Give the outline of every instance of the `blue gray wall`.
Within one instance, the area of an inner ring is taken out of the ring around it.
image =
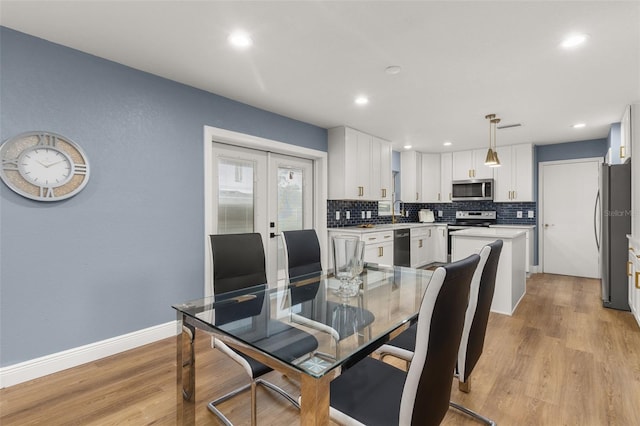
[[[67,136],[83,147],[93,168],[87,188],[72,199],[55,203],[42,203],[24,199],[0,183],[0,366],[5,366],[157,325],[176,319],[170,304],[203,296],[204,273],[203,126],[209,125],[324,151],[327,147],[327,130],[261,110],[5,28],[0,26],[0,136],[3,141],[24,131],[47,130]]]

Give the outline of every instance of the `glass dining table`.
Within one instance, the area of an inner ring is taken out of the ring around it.
[[[340,281],[330,274],[315,274],[297,278],[276,288],[260,285],[225,294],[174,305],[180,330],[177,334],[177,424],[195,424],[196,356],[193,343],[196,331],[203,331],[223,341],[228,345],[300,383],[301,404],[300,425],[329,425],[329,393],[331,380],[411,325],[416,321],[422,297],[432,277],[431,271],[399,267],[389,267],[367,264],[360,276],[360,290],[349,298],[339,294]],[[302,330],[315,338],[319,344],[315,350],[295,359],[284,357],[282,347],[296,343],[290,340],[291,333],[282,332],[292,327]]]

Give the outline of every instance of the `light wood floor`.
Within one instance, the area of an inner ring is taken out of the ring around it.
[[[491,314],[484,353],[474,371],[471,394],[460,393],[454,381],[451,399],[494,419],[500,425],[640,425],[640,328],[629,313],[602,308],[599,299],[600,281],[553,275],[537,274],[528,280],[527,293],[513,317]],[[0,390],[0,425],[171,425],[175,423],[175,339],[167,339],[137,349],[6,389]],[[199,425],[219,425],[205,407],[207,401],[244,383],[244,375],[234,363],[217,351],[208,348],[209,340],[204,336],[198,340],[198,359]],[[261,389],[258,394],[258,422],[263,425],[297,424],[297,413],[289,404]],[[248,424],[248,395],[242,395],[221,407],[236,424]],[[465,416],[449,410],[443,425],[478,425]],[[297,386],[273,371],[268,378],[294,393]]]

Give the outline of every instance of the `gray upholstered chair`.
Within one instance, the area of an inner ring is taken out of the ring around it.
[[[480,258],[474,254],[465,259],[437,268],[424,294],[418,316],[415,351],[408,373],[377,359],[366,357],[344,372],[330,383],[330,417],[341,424],[374,426],[401,425],[418,425],[422,426],[439,425],[448,410],[451,388],[451,373],[454,369],[463,328],[465,311],[468,301],[471,280]]]
[[[268,330],[264,337],[253,343],[258,346],[268,346],[270,341],[285,338],[294,343],[280,349],[279,357],[292,360],[313,352],[318,348],[318,341],[312,335],[278,321],[269,319],[269,297],[265,298],[263,291],[266,287],[265,257],[261,235],[256,233],[245,234],[210,235],[213,260],[214,294],[216,301],[224,300],[228,294],[236,297],[244,291],[257,297],[244,304],[244,309],[228,308],[216,308],[214,321],[218,324],[226,324],[235,321],[259,317],[264,330]],[[244,368],[252,382],[210,402],[207,407],[228,426],[232,424],[217,407],[217,405],[247,390],[251,390],[251,424],[256,425],[256,386],[261,385],[280,394],[299,409],[299,403],[284,390],[258,377],[270,372],[271,368],[232,348],[218,339],[214,339],[214,346],[230,357]]]
[[[502,240],[497,240],[481,248],[480,255],[481,259],[472,280],[470,297],[465,316],[465,323],[458,353],[458,357],[455,372],[459,382],[459,389],[464,392],[470,392],[470,376],[483,350],[490,309],[495,289],[495,283],[499,259],[503,244]],[[416,327],[412,327],[389,342],[379,348],[376,352],[382,357],[391,355],[411,363],[416,340]],[[489,425],[495,425],[494,421],[457,403],[450,402],[451,407],[455,408]]]

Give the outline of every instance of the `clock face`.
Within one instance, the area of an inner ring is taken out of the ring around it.
[[[0,148],[0,157],[2,161],[0,176],[8,187],[19,194],[28,198],[40,201],[56,201],[72,197],[82,190],[89,180],[89,163],[82,149],[68,138],[50,132],[29,132],[17,136],[6,141]]]
[[[26,150],[21,154],[18,160],[18,169],[23,178],[27,181],[37,186],[42,186],[55,188],[66,184],[72,176],[73,165],[68,155],[62,151],[51,147],[43,147],[37,146]]]

